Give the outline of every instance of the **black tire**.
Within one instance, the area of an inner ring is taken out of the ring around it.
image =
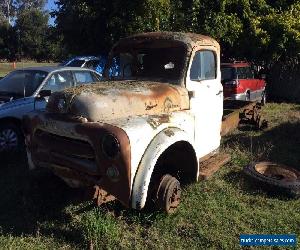
[[[19,152],[23,149],[24,143],[24,138],[21,130],[20,127],[13,123],[7,123],[0,124],[0,153],[10,153]]]
[[[249,90],[246,94],[245,101],[250,101],[250,93]]]
[[[267,96],[266,91],[263,91],[261,99],[261,105],[264,106],[266,104],[267,100]]]
[[[257,162],[259,163],[254,163],[247,166],[243,169],[245,174],[251,179],[256,181],[259,186],[273,193],[278,193],[287,195],[294,198],[299,198],[300,194],[300,171],[290,167],[283,165],[273,163],[269,162]]]
[[[181,189],[180,182],[174,177],[168,174],[165,175],[164,174],[160,180],[160,182],[157,191],[157,202],[156,202],[159,209],[167,213],[168,214],[174,213],[177,209],[180,203],[181,198]]]

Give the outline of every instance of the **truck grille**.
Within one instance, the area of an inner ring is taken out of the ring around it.
[[[93,148],[88,142],[76,139],[66,137],[46,132],[42,130],[36,130],[34,137],[39,146],[40,147],[50,152],[48,153],[53,153],[57,155],[63,155],[69,157],[81,159],[87,159],[95,162],[95,153]]]

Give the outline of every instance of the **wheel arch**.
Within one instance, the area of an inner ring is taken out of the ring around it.
[[[145,206],[148,194],[150,183],[154,170],[160,170],[163,163],[169,162],[172,164],[172,168],[167,168],[168,171],[173,172],[177,170],[180,172],[181,181],[188,182],[196,181],[198,176],[198,163],[196,153],[194,149],[192,141],[189,139],[189,135],[185,132],[177,128],[167,128],[158,133],[148,146],[145,151],[137,169],[132,187],[131,198],[131,206],[135,209],[141,209]],[[169,157],[175,155],[177,157]],[[184,161],[184,169],[182,164]],[[184,150],[177,150],[182,149]]]
[[[22,123],[21,119],[14,117],[3,117],[5,118],[0,118],[0,125],[6,123],[12,123],[20,127],[21,130]]]

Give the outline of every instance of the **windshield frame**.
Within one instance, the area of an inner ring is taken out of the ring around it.
[[[183,49],[182,57],[184,61],[181,66],[179,75],[176,80],[172,79],[165,79],[163,81],[174,85],[185,86],[186,75],[187,69],[189,64],[190,52],[189,48],[186,43],[177,40],[159,39],[130,39],[122,40],[113,47],[109,54],[107,62],[105,66],[104,73],[104,79],[112,81],[118,81],[137,80],[146,81],[161,82],[162,78],[156,78],[136,76],[131,79],[126,79],[118,78],[118,79],[109,76],[109,70],[113,64],[114,57],[120,53],[125,53],[134,50],[138,51],[138,49],[150,49],[154,46],[153,48],[161,49],[166,48],[171,48],[169,49],[176,48]],[[159,44],[163,44],[160,48]]]

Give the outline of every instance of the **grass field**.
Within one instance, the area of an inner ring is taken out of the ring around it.
[[[124,209],[117,201],[97,209],[91,202],[83,198],[83,190],[75,190],[67,187],[62,181],[45,170],[27,171],[25,164],[21,159],[8,160],[5,164],[1,160],[0,198],[0,249],[141,249],[145,248],[164,249],[239,249],[239,234],[299,234],[300,224],[300,200],[294,200],[283,197],[271,196],[267,193],[254,186],[246,179],[241,171],[244,166],[253,160],[270,160],[291,165],[299,168],[300,158],[300,104],[268,104],[263,112],[269,121],[269,128],[263,132],[243,131],[237,131],[223,139],[222,149],[232,155],[232,160],[209,180],[191,185],[184,190],[182,203],[179,210],[176,214],[169,216],[159,213],[141,212]]]
[[[30,62],[17,62],[16,65],[16,69],[20,69],[22,68],[35,66],[39,66],[56,65],[53,63],[40,63],[32,62],[28,61]],[[0,77],[3,77],[8,73],[14,69],[12,63],[0,63]]]

